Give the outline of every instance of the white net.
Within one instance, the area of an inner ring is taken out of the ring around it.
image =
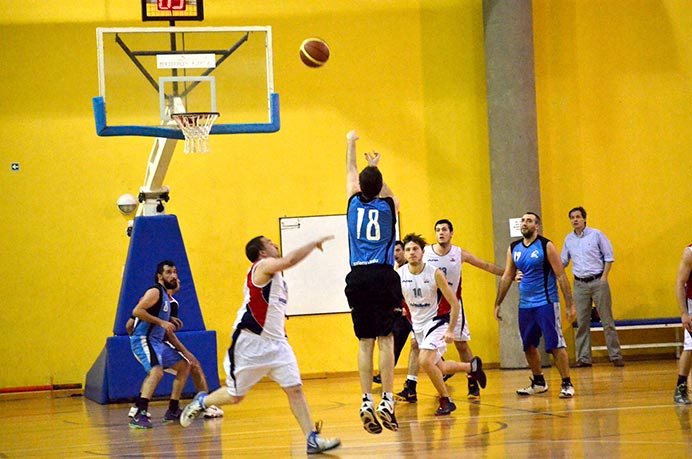
[[[216,112],[198,112],[196,113],[182,113],[172,114],[171,118],[175,120],[179,127],[183,132],[185,139],[185,153],[205,153],[210,151],[209,146],[209,133],[215,121],[220,114]]]

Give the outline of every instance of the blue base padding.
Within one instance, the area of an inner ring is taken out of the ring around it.
[[[105,347],[87,374],[84,395],[91,400],[101,404],[122,402],[132,400],[139,394],[143,380],[146,375],[142,366],[135,358],[130,349],[130,341],[128,336],[116,336],[107,338]],[[211,331],[177,332],[178,338],[198,359],[207,379],[209,390],[213,391],[220,386],[217,363],[216,331]],[[154,392],[154,397],[166,397],[170,396],[174,379],[173,375],[166,373]],[[186,396],[192,396],[197,392],[190,377],[182,392]]]
[[[123,275],[120,293],[113,331],[116,336],[127,336],[125,325],[130,317],[133,309],[145,291],[153,285],[157,264],[164,260],[171,260],[175,262],[182,288],[175,296],[180,306],[180,317],[184,324],[183,331],[194,331],[206,329],[200,308],[193,278],[178,221],[175,215],[162,215],[158,216],[135,217],[133,225],[133,229]]]
[[[206,331],[191,271],[177,218],[173,215],[135,217],[127,256],[113,330],[115,336],[107,338],[105,346],[87,374],[84,396],[99,403],[110,403],[138,396],[145,374],[143,368],[134,357],[131,351],[125,325],[138,301],[147,289],[154,285],[157,264],[164,260],[171,260],[175,262],[183,287],[175,296],[179,303],[179,315],[184,325],[182,331],[175,333],[181,341],[201,363],[211,391],[219,387],[215,331]],[[155,392],[156,397],[170,395],[173,379],[172,375],[166,374]],[[194,394],[195,390],[191,379],[184,388],[184,394]]]

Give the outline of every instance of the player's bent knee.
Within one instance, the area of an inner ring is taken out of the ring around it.
[[[149,377],[153,378],[158,379],[162,378],[164,371],[163,367],[159,365],[158,365],[151,368],[148,374]]]
[[[224,402],[219,404],[223,405],[233,405],[238,404],[244,400],[245,396],[237,396],[226,393],[225,395],[227,396],[226,400],[222,401]]]

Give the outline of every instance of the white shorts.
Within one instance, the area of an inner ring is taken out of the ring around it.
[[[228,393],[232,396],[245,396],[251,388],[261,380],[264,376],[268,376],[283,388],[294,387],[302,384],[300,373],[295,355],[289,343],[285,340],[274,340],[243,330],[232,344],[224,360],[224,368],[227,375],[226,383]]]
[[[454,331],[454,341],[471,341],[470,334],[468,324],[468,320],[465,314],[463,303],[463,299],[459,299],[459,314],[456,325]]]
[[[686,351],[692,351],[692,334],[683,327],[684,339],[684,345],[683,350]],[[687,298],[688,311],[691,315],[692,313],[692,300],[688,299]]]
[[[448,328],[448,323],[443,323],[441,324],[437,321],[430,321],[421,332],[414,331],[413,334],[418,344],[419,349],[424,350],[432,350],[437,351],[437,356],[434,361],[435,364],[443,356],[447,349],[447,345],[444,340],[444,336]]]

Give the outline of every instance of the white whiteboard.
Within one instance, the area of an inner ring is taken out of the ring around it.
[[[350,271],[348,238],[346,214],[336,215],[297,217],[284,217],[279,219],[282,254],[286,254],[295,249],[323,236],[334,235],[336,239],[325,242],[323,246],[324,251],[315,250],[304,260],[283,273],[287,283],[288,293],[287,316],[300,315],[350,312],[345,294],[345,277]]]

